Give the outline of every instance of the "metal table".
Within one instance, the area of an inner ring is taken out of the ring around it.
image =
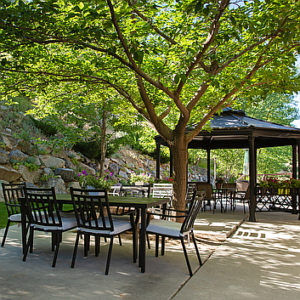
[[[139,237],[139,267],[141,268],[141,272],[144,273],[145,271],[146,255],[146,210],[152,207],[161,205],[166,206],[170,199],[164,198],[157,198],[139,197],[117,196],[108,196],[110,205],[113,206],[128,207],[132,207],[139,210],[140,214],[141,222]],[[26,242],[26,211],[25,198],[19,198],[21,206],[22,233],[22,239],[23,253],[25,248]],[[56,194],[57,204],[72,204],[71,198],[71,194]]]

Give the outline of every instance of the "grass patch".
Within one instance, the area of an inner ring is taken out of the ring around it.
[[[0,202],[0,228],[5,228],[7,223],[7,218],[8,216],[6,207],[4,202]]]
[[[4,202],[0,202],[0,228],[5,228],[7,223],[7,220],[8,216],[6,207]],[[73,205],[69,204],[65,204],[63,207],[64,212],[65,211],[69,211],[73,209]],[[9,223],[12,225],[13,225],[13,223]]]

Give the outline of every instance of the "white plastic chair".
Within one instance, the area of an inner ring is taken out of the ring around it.
[[[157,184],[153,184],[153,188],[152,193],[153,198],[169,198],[170,200],[170,206],[172,206],[173,194],[173,184],[163,183],[155,183]]]
[[[113,185],[108,193],[108,195],[116,196],[120,196],[121,192],[122,185],[120,184],[118,185]]]

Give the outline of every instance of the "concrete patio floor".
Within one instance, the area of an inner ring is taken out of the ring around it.
[[[20,238],[20,227],[14,225],[10,229],[5,247],[0,249],[0,299],[121,299],[264,299],[299,299],[300,293],[300,222],[295,215],[284,213],[258,213],[258,223],[243,222],[245,215],[240,211],[222,213],[208,211],[200,214],[195,227],[200,252],[204,265],[199,269],[192,243],[188,246],[192,267],[195,272],[193,278],[189,277],[182,250],[181,245],[172,241],[167,243],[165,256],[154,257],[154,247],[147,251],[146,273],[142,274],[136,264],[132,264],[132,254],[130,236],[123,238],[123,247],[119,246],[116,238],[113,250],[109,276],[105,276],[104,271],[108,246],[103,241],[99,258],[94,256],[92,246],[88,257],[84,259],[82,243],[78,253],[75,268],[71,269],[70,264],[75,237],[75,233],[69,232],[64,234],[57,262],[56,268],[51,268],[52,254],[50,247],[50,235],[40,233],[36,235],[33,254],[29,254],[26,262],[22,261]],[[3,228],[0,232],[0,239],[3,234]]]

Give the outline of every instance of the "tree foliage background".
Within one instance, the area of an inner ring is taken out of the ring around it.
[[[111,98],[112,106],[130,123],[133,109],[153,126],[158,133],[167,141],[173,153],[175,178],[175,207],[184,208],[187,156],[187,145],[206,125],[212,115],[227,106],[240,106],[245,98],[252,102],[255,94],[258,98],[274,92],[290,93],[299,89],[294,65],[299,45],[299,1],[293,0],[184,0],[148,0],[88,0],[47,0],[17,1],[0,0],[0,75],[2,93],[25,94],[32,98],[55,93],[77,94],[78,85],[84,91],[91,87],[97,96],[104,91]],[[56,98],[46,96],[45,101],[50,110]],[[78,110],[82,109],[81,103],[74,103]],[[186,133],[187,127],[194,127],[192,131]]]

